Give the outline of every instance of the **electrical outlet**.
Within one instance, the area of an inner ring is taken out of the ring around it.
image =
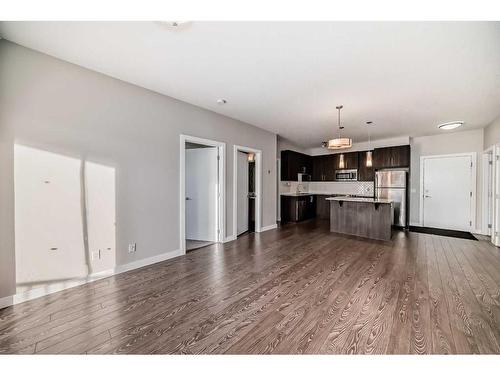
[[[129,244],[128,248],[128,252],[131,253],[135,253],[136,251],[136,243],[133,243]]]
[[[100,251],[92,251],[91,256],[91,260],[94,261],[99,260],[100,258]]]

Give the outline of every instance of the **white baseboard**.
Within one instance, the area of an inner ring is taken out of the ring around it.
[[[263,232],[274,229],[277,229],[277,224],[272,224],[274,225],[264,226],[266,227],[261,227],[259,232]]]
[[[485,231],[481,229],[475,229],[475,230],[470,232],[473,234],[483,235],[487,235],[489,234]]]
[[[6,296],[8,297],[4,297],[0,298],[0,309],[5,307],[10,306],[14,304],[13,301],[13,296]]]
[[[236,240],[237,238],[237,236],[235,235],[230,235],[232,236],[227,236],[223,241],[223,243],[225,243]]]
[[[160,262],[179,256],[183,254],[182,250],[178,249],[173,251],[155,256],[139,260],[122,265],[116,266],[113,271],[113,274],[118,274],[139,268],[151,265]]]
[[[113,269],[91,274],[84,278],[72,280],[65,282],[57,283],[42,287],[33,289],[10,296],[0,298],[0,308],[2,308],[24,302],[47,295],[71,288],[118,274],[136,269],[147,266],[173,258],[184,254],[180,249],[174,251],[143,259],[117,266]]]

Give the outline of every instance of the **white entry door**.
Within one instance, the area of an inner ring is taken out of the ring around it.
[[[185,162],[185,190],[186,194],[185,209],[185,221],[186,239],[216,242],[218,235],[217,231],[218,211],[217,213],[219,188],[218,183],[218,151],[216,147],[186,149]]]
[[[423,226],[430,227],[455,230],[469,231],[472,230],[472,203],[473,179],[472,156],[467,155],[435,157],[424,158],[423,173],[423,190],[422,194],[423,204]]]
[[[237,162],[237,236],[249,230],[249,196],[248,198],[249,190],[249,171],[248,154],[238,151]]]

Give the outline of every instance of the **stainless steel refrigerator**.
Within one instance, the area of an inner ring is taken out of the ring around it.
[[[393,226],[406,227],[407,223],[407,171],[401,170],[380,170],[375,173],[375,198],[388,199],[393,200],[394,218]]]

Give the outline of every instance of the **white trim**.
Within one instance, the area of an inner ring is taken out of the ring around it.
[[[232,236],[227,236],[224,240],[223,242],[225,243],[233,241],[237,239],[238,238],[234,235],[230,235]]]
[[[172,251],[151,257],[150,257],[125,264],[116,266],[113,271],[113,275],[144,267],[157,263],[174,258],[185,254],[180,249]]]
[[[276,217],[278,222],[281,222],[281,196],[280,192],[281,176],[281,160],[279,157],[277,160],[277,179],[276,184],[277,188],[276,193],[277,191],[277,213]]]
[[[10,306],[14,305],[13,298],[15,296],[8,296],[0,298],[0,309]]]
[[[225,158],[226,152],[226,144],[222,142],[181,134],[180,137],[180,158],[179,205],[179,227],[180,249],[183,255],[186,253],[185,240],[185,143],[190,142],[203,145],[217,147],[219,152],[218,170],[219,174],[218,178],[219,184],[219,199],[217,207],[218,219],[217,228],[218,226],[217,242],[224,242],[225,238],[225,224],[226,200],[225,196],[226,176]]]
[[[489,220],[488,215],[489,193],[488,195],[489,190],[494,191],[493,176],[494,175],[493,171],[494,167],[493,163],[494,153],[494,147],[492,146],[487,149],[483,151],[482,158],[482,224],[482,228],[480,228],[481,234],[487,235],[491,235],[492,232],[492,228],[488,228],[488,222]],[[493,193],[491,197],[492,208],[493,208]],[[493,224],[493,217],[494,213],[492,209],[492,220],[491,224]],[[491,178],[491,183],[489,186],[489,178]],[[493,164],[489,165],[490,160]]]
[[[266,226],[261,228],[260,232],[264,232],[270,230],[277,229],[278,227],[277,223],[272,225]]]
[[[65,282],[55,283],[45,287],[36,288],[10,296],[0,298],[0,308],[2,308],[24,302],[41,297],[64,290],[116,275],[122,273],[137,269],[157,263],[183,255],[182,251],[180,249],[147,258],[128,263],[123,265],[119,265],[112,269],[92,274],[84,278],[72,280]]]
[[[470,216],[472,224],[470,227],[470,231],[476,231],[476,215],[477,185],[477,152],[470,152],[468,153],[458,153],[452,154],[434,155],[420,156],[420,190],[418,200],[419,198],[419,218],[420,226],[424,226],[424,206],[422,197],[424,193],[424,162],[426,159],[441,158],[453,157],[470,156],[472,161],[471,184],[472,192],[470,212]]]
[[[233,224],[232,222],[233,230],[233,236],[235,240],[237,236],[237,175],[238,171],[237,164],[237,151],[250,152],[255,154],[255,192],[256,196],[255,203],[256,201],[255,214],[255,232],[261,232],[262,230],[261,226],[262,210],[262,151],[260,150],[244,146],[234,145],[233,148]]]
[[[497,234],[500,230],[500,224],[499,220],[500,214],[499,196],[500,184],[499,161],[500,153],[500,143],[493,146],[494,150],[493,157],[493,176],[492,180],[493,208],[493,226],[492,231],[491,242],[496,246],[500,246],[500,238]]]

